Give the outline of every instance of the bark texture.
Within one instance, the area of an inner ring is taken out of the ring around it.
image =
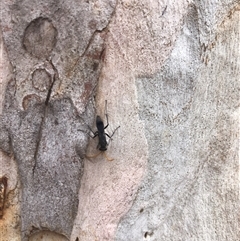
[[[1,213],[0,226],[2,240],[50,240],[73,241],[114,240],[118,241],[161,240],[239,240],[239,132],[240,4],[237,0],[213,1],[149,1],[145,0],[43,1],[9,1],[1,0],[0,63],[0,150],[0,209]],[[86,156],[97,154],[97,140],[88,139],[88,124],[93,128],[96,115],[104,116],[105,99],[108,101],[109,127],[105,130],[110,134],[120,125],[108,147],[107,155],[115,160],[109,163],[102,154],[90,160]]]
[[[92,125],[95,115],[93,100],[94,92],[101,69],[100,61],[104,50],[104,28],[107,26],[114,9],[115,1],[104,1],[96,3],[70,1],[66,2],[54,1],[29,1],[1,1],[1,26],[3,34],[2,45],[2,50],[5,60],[2,69],[10,62],[12,69],[6,74],[9,78],[2,78],[2,94],[6,96],[2,104],[1,129],[0,139],[1,148],[5,154],[13,155],[18,167],[18,177],[21,193],[19,198],[21,219],[20,224],[22,241],[28,240],[30,235],[41,230],[49,230],[70,237],[78,205],[78,193],[83,170],[83,159],[88,141],[87,124]],[[104,8],[104,12],[99,10]]]

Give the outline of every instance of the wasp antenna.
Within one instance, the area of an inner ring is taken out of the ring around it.
[[[106,153],[107,152],[103,152],[105,158],[109,161],[113,161],[114,159],[113,158],[109,158]]]
[[[94,155],[90,155],[92,156],[86,155],[87,160],[88,159],[95,158],[101,154],[103,152],[100,152]]]

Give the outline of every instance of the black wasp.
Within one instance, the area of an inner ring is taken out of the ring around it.
[[[89,128],[94,136],[91,136],[91,138],[94,138],[98,136],[98,142],[97,149],[101,151],[95,155],[91,156],[85,156],[88,158],[94,158],[98,156],[99,154],[103,153],[105,157],[108,161],[112,161],[113,159],[108,157],[105,152],[107,149],[109,142],[107,142],[107,138],[105,137],[108,137],[110,141],[116,131],[120,126],[119,126],[115,129],[111,135],[105,132],[105,129],[109,126],[107,110],[107,102],[105,99],[105,114],[107,122],[107,124],[105,127],[103,121],[100,116],[97,116],[96,119],[96,123],[97,131],[95,132],[94,133],[90,127]]]

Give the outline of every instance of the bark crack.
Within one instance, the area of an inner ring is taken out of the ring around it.
[[[46,97],[44,109],[44,115],[43,115],[39,130],[38,132],[37,143],[34,155],[34,165],[32,171],[34,177],[35,170],[37,166],[37,157],[39,150],[40,144],[42,137],[42,132],[44,124],[44,123],[46,119],[47,114],[48,106],[50,99],[52,91],[54,84],[56,81],[56,76],[59,77],[58,74],[58,72],[56,68],[50,58],[49,62],[51,65],[54,71],[53,77],[52,78],[52,82],[50,86]]]

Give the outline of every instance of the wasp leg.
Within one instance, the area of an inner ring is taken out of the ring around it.
[[[119,125],[113,132],[110,138],[112,138],[115,133],[120,127]]]
[[[114,131],[111,136],[107,133],[105,133],[107,137],[108,135],[109,139],[108,146],[110,142],[111,141],[113,136],[117,130],[117,129],[121,127],[119,125]]]
[[[94,132],[89,125],[87,125],[89,129],[94,136],[91,136],[89,133],[88,135],[93,139],[100,134],[99,133],[98,131]]]
[[[106,153],[107,152],[103,152],[104,157],[108,160],[106,161],[113,161],[114,159],[113,158],[109,158]]]
[[[107,136],[111,139],[117,130],[117,129],[121,127],[119,125],[113,132],[111,136],[107,133],[105,133],[106,135]]]

